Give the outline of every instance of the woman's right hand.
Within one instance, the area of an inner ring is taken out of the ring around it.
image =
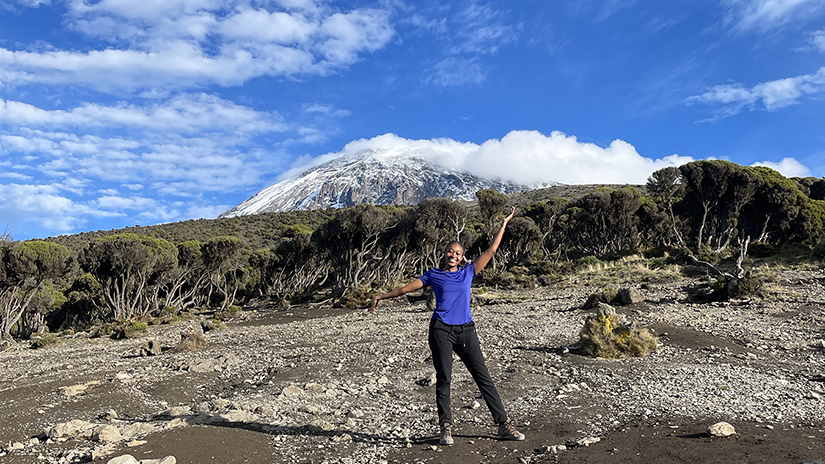
[[[376,307],[379,300],[378,296],[374,297],[369,307],[368,307],[366,311],[369,312],[373,312]]]

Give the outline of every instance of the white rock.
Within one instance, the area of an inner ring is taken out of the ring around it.
[[[720,422],[710,426],[707,430],[707,433],[715,437],[727,437],[736,434],[735,428],[730,424],[726,422]]]
[[[304,392],[300,388],[294,385],[289,385],[282,390],[281,395],[282,397],[293,398],[300,396]]]
[[[65,437],[84,438],[91,438],[94,429],[96,425],[87,421],[79,420],[73,420],[68,422],[59,424],[51,428],[47,433],[48,436],[53,439]]]
[[[141,464],[138,460],[132,456],[128,454],[111,459],[106,464]]]
[[[96,428],[93,434],[93,439],[102,443],[117,442],[123,440],[123,437],[117,427],[110,425],[104,425]]]

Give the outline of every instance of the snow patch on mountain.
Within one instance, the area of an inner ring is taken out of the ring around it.
[[[443,167],[433,162],[420,149],[400,148],[365,149],[337,157],[305,171],[297,176],[286,179],[259,192],[236,207],[224,213],[219,217],[231,217],[268,212],[282,212],[294,210],[309,210],[346,207],[361,203],[380,205],[400,204],[412,205],[430,197],[447,197],[458,200],[473,200],[477,190],[492,188],[504,193],[509,193],[558,184],[553,182],[540,185],[522,185],[495,179],[487,179],[456,169]]]

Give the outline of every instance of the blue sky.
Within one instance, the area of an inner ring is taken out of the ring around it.
[[[141,0],[0,0],[0,224],[18,239],[216,216],[300,168],[357,149],[389,146],[418,148],[443,164],[518,182],[643,182],[656,168],[716,157],[745,165],[766,164],[789,176],[825,176],[825,0],[543,0],[501,1]]]

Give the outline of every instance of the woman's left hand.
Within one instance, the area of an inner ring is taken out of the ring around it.
[[[515,206],[513,206],[512,205],[510,214],[506,217],[505,217],[503,221],[503,225],[505,225],[514,217],[515,211]]]

